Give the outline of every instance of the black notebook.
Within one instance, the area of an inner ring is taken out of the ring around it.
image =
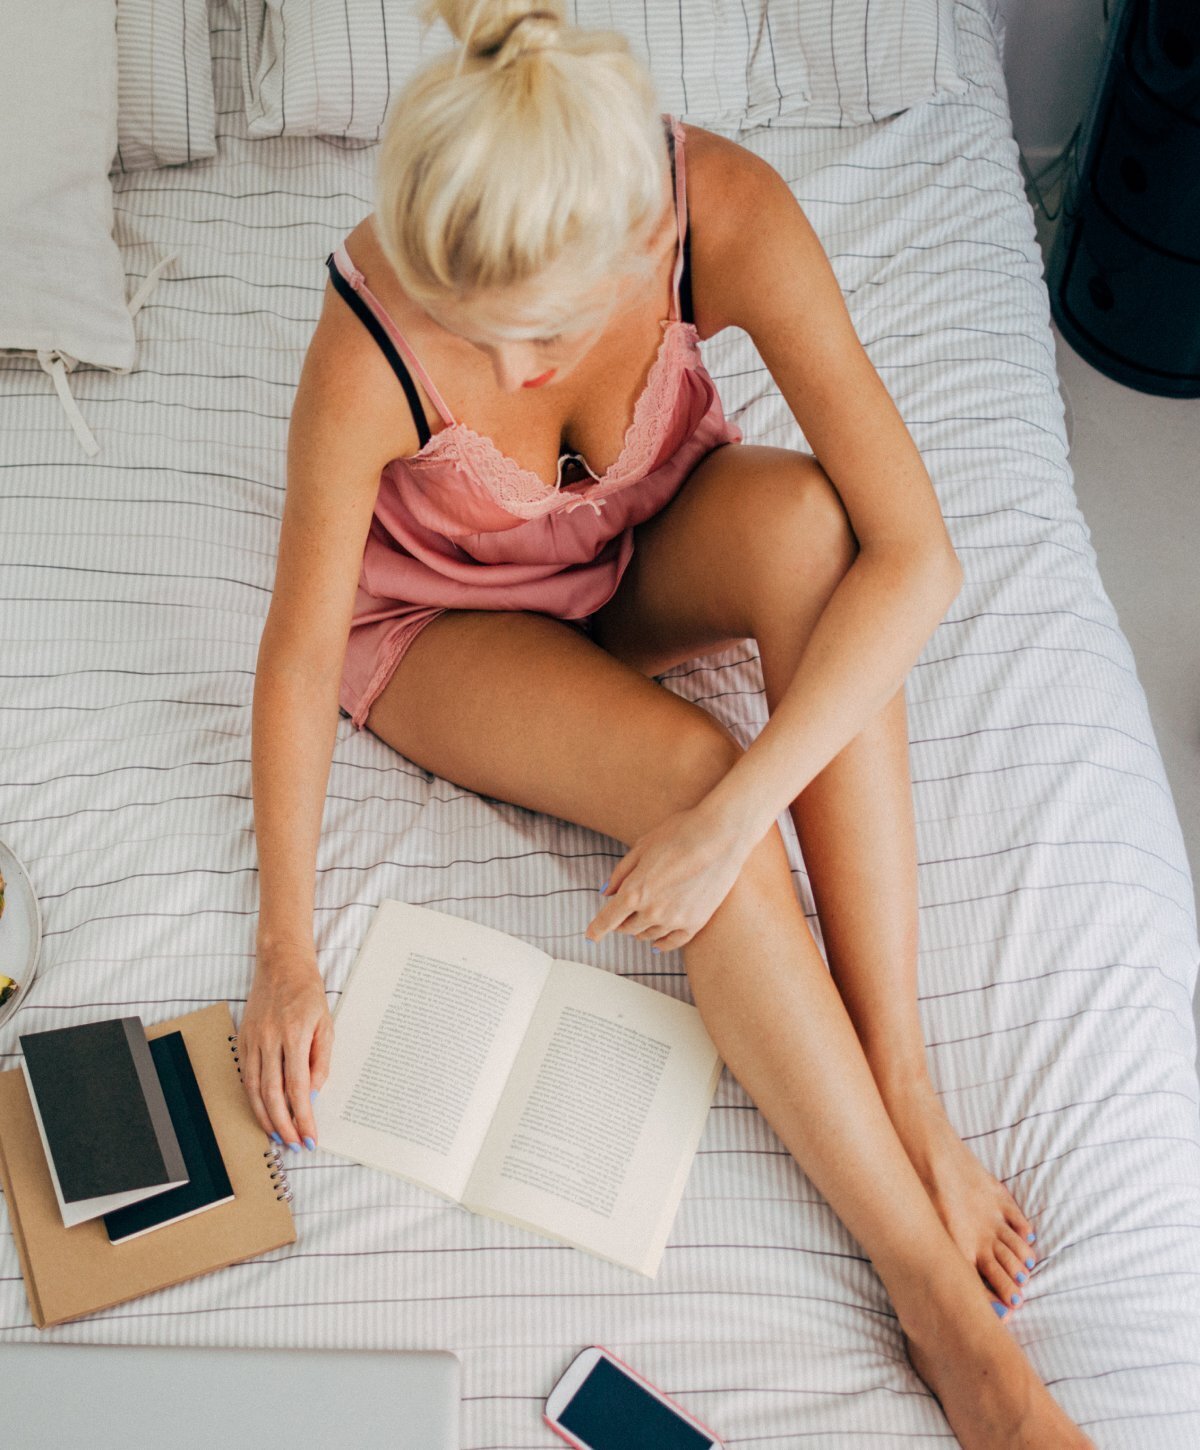
[[[187,1182],[186,1166],[140,1016],[126,1016],[19,1035],[24,1056],[21,1063],[65,1227],[70,1227]]]
[[[103,1215],[109,1241],[116,1244],[234,1199],[233,1191],[181,1031],[175,1031],[149,1041],[150,1049],[181,1148],[188,1176],[188,1183]]]

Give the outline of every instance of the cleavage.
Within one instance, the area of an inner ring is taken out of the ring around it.
[[[580,460],[578,455],[568,450],[561,455],[562,463],[560,487],[565,487],[577,484],[593,484],[597,481]]]

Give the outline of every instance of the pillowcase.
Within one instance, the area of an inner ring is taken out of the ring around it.
[[[632,51],[653,77],[662,110],[696,126],[738,129],[744,124],[752,102],[751,58],[756,15],[767,6],[768,0],[673,0],[568,0],[567,15],[583,28],[616,30],[628,40]],[[809,95],[801,74],[790,70],[779,79],[792,103],[803,104]]]
[[[423,35],[416,11],[417,0],[241,0],[244,55],[242,78],[249,137],[332,135],[378,141],[390,96],[436,55],[453,48],[454,38],[444,24],[435,24]]]
[[[760,0],[762,10],[751,62],[751,95],[747,123],[806,127],[866,125],[905,110],[939,94],[966,92],[967,84],[959,74],[954,10],[957,0],[783,0]],[[779,75],[803,75],[807,98],[798,100],[796,86],[779,82]]]
[[[378,141],[389,99],[435,57],[457,47],[458,41],[440,20],[423,32],[416,11],[417,0],[242,0],[244,57],[243,84],[249,136],[330,135]],[[693,124],[736,128],[744,122],[750,103],[750,64],[756,12],[767,0],[743,0],[737,6],[715,0],[570,0],[564,13],[571,23],[590,29],[614,29],[623,34],[656,83],[661,109]],[[788,105],[802,105],[808,96],[799,76],[780,76]],[[781,93],[773,89],[763,110],[773,115]]]
[[[2,0],[4,43],[0,48],[0,248],[5,262],[0,290],[0,347],[25,351],[60,350],[77,359],[109,369],[132,366],[136,340],[125,297],[125,271],[113,234],[113,203],[108,171],[117,140],[116,0]]]
[[[51,378],[76,433],[89,455],[100,451],[70,392],[66,376],[81,362],[112,371],[130,371],[137,349],[132,318],[172,255],[153,267],[130,302],[126,302],[124,262],[113,236],[113,204],[109,168],[117,138],[118,76],[115,0],[0,0],[0,24],[5,42],[0,48],[0,246],[5,262],[0,279],[0,352],[32,353]]]
[[[216,155],[215,111],[207,0],[117,0],[118,126],[116,153],[109,170],[125,172],[165,165],[184,164]]]

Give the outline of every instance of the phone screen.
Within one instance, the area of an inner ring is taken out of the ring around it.
[[[698,1431],[605,1358],[600,1358],[560,1415],[561,1426],[594,1450],[711,1450],[712,1438]]]

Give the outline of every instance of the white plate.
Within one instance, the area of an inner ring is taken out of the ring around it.
[[[18,1007],[35,977],[40,954],[41,922],[37,898],[24,867],[6,844],[0,840],[0,870],[5,880],[5,909],[0,918],[0,974],[10,977],[17,982],[17,989],[0,1007],[0,1024],[8,1020]]]

